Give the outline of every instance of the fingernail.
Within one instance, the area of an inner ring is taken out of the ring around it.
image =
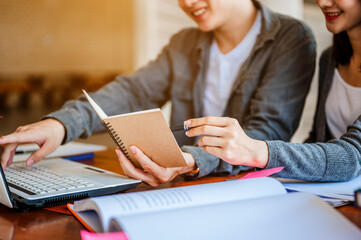
[[[30,159],[27,163],[28,166],[31,166],[35,163],[34,160]]]
[[[132,146],[131,145],[130,150],[134,155],[136,152],[136,148]]]
[[[188,137],[190,133],[189,132],[189,131],[186,131],[185,133]]]
[[[191,120],[186,120],[185,122],[184,120],[184,125],[188,126],[189,125],[191,124]]]

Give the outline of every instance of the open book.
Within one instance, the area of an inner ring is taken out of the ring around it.
[[[317,197],[306,193],[294,193],[288,194],[280,182],[272,178],[253,178],[255,179],[236,180],[189,186],[129,193],[85,199],[68,206],[70,210],[89,230],[99,232],[109,232],[124,231],[131,240],[142,239],[270,239],[361,239],[361,231],[338,212]]]
[[[112,116],[108,116],[94,101],[87,93],[84,89],[83,92],[103,123],[108,132],[114,141],[124,154],[136,167],[141,168],[141,165],[138,163],[129,149],[129,146],[134,145],[141,149],[148,157],[161,166],[166,167],[179,167],[186,166],[186,162],[180,149],[160,109],[154,109]]]

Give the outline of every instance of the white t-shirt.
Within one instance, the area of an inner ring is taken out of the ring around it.
[[[214,39],[210,49],[209,65],[208,66],[206,84],[203,102],[204,103],[203,116],[222,116],[229,98],[230,92],[241,66],[249,55],[256,41],[256,39],[261,29],[261,14],[259,10],[256,19],[252,27],[243,40],[232,50],[226,54],[222,54],[219,49],[215,39]]]
[[[328,96],[326,102],[326,119],[332,138],[338,138],[342,135],[347,132],[347,127],[353,123],[361,114],[361,87],[355,87],[350,85],[344,81],[336,68],[334,73],[333,82]]]

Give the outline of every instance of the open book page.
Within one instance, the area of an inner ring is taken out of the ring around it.
[[[317,197],[306,193],[294,193],[261,198],[232,201],[225,204],[221,203],[185,208],[115,217],[110,223],[110,231],[124,231],[131,240],[146,239],[168,240],[199,239],[215,240],[224,239],[279,239],[292,240],[317,239],[338,240],[361,239],[361,231],[341,214]]]
[[[270,178],[256,178],[258,179],[237,180],[189,186],[138,192],[127,193],[109,196],[91,198],[74,202],[74,211],[78,213],[89,210],[96,211],[100,220],[81,219],[87,223],[91,221],[100,221],[103,230],[107,231],[111,218],[118,216],[120,217],[135,214],[143,214],[147,212],[183,208],[191,206],[197,206],[221,202],[225,202],[243,199],[250,199],[283,194],[287,194],[281,183],[274,179]]]

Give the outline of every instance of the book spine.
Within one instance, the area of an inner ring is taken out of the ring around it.
[[[125,146],[122,141],[118,135],[115,130],[109,122],[102,121],[109,134],[112,138],[113,140],[127,158],[129,160],[133,163],[127,150]]]

